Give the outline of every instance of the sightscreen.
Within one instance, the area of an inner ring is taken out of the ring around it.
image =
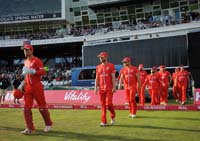
[[[115,64],[116,65],[121,64],[122,59],[127,56],[132,58],[133,65],[137,65],[141,63],[144,64],[145,67],[149,67],[163,65],[170,67],[177,66],[181,64],[186,65],[188,65],[187,36],[185,35],[181,35],[183,36],[178,36],[168,37],[149,39],[143,40],[129,41],[110,43],[106,43],[102,44],[94,45],[83,46],[83,66],[93,66],[99,64],[99,60],[97,56],[100,52],[105,51],[109,53],[109,61]]]

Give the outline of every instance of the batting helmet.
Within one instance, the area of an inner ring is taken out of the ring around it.
[[[15,89],[13,92],[14,97],[18,99],[22,98],[24,94],[23,92],[18,89]]]

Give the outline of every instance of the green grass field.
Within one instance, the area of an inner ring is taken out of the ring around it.
[[[53,130],[48,133],[43,133],[42,131],[44,124],[41,117],[36,109],[33,110],[34,121],[36,129],[36,133],[32,135],[21,135],[19,132],[24,129],[24,122],[22,116],[22,109],[5,109],[1,108],[0,111],[0,141],[67,141],[65,140],[74,141],[102,141],[100,140],[109,141],[174,141],[200,141],[200,112],[196,111],[192,112],[184,111],[138,111],[137,118],[134,119],[128,118],[128,111],[117,111],[116,125],[104,127],[99,127],[98,125],[100,121],[100,110],[50,110],[52,118],[54,122]]]

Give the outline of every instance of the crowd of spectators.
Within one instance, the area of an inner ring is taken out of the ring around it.
[[[71,84],[71,68],[74,67],[81,67],[81,60],[77,60],[77,59],[72,62],[67,64],[65,63],[58,63],[48,67],[48,70],[45,76],[41,77],[43,78],[41,79],[45,87],[63,86],[70,86]],[[23,65],[19,65],[9,66],[9,67],[4,65],[0,67],[0,74],[5,74],[6,76],[9,80],[10,84],[12,84],[12,83],[16,77],[17,74],[22,74],[22,71]],[[10,85],[9,89],[11,89],[13,88],[12,85]],[[23,80],[23,76],[21,76],[22,78]]]
[[[23,32],[18,34],[4,35],[0,36],[0,40],[4,40],[17,39],[24,39],[37,40],[48,39],[63,38],[64,36],[64,34],[59,34],[61,33],[54,31],[56,30],[50,30],[48,31],[40,31],[32,33],[33,32]]]
[[[170,15],[161,16],[156,18],[151,17],[151,16],[147,19],[142,19],[136,22],[137,21],[133,21],[127,24],[122,24],[119,22],[114,23],[116,24],[110,24],[98,26],[99,27],[94,26],[76,27],[72,27],[71,30],[70,35],[77,36],[83,36],[100,34],[104,34],[108,33],[112,31],[128,30],[132,31],[133,30],[139,30],[153,28],[166,26],[175,25],[183,23],[188,23],[194,21],[200,21],[200,13],[196,13],[192,12],[189,13],[185,12],[185,13],[182,18],[183,19],[177,20],[173,17]]]
[[[156,18],[150,17],[147,19],[142,19],[136,22],[137,21],[131,21],[130,23],[126,24],[122,24],[119,22],[115,22],[118,24],[110,24],[98,26],[90,26],[78,27],[72,26],[70,30],[65,29],[67,28],[55,29],[50,29],[46,31],[40,31],[32,33],[26,32],[16,35],[4,35],[0,36],[0,40],[17,39],[28,39],[33,40],[50,39],[61,38],[69,36],[76,36],[74,37],[80,36],[95,35],[100,33],[101,34],[105,34],[112,31],[121,30],[139,30],[153,28],[165,26],[176,25],[176,24],[187,23],[194,21],[200,21],[200,13],[194,12],[185,12],[180,20],[176,20],[175,18],[170,15],[161,16]]]

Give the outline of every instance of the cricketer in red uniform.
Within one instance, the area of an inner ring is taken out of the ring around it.
[[[124,69],[125,65],[124,66],[120,71],[119,75],[117,79],[118,81],[118,85],[119,83],[119,81]],[[123,105],[129,105],[129,102],[127,94],[126,93],[125,100],[125,104]],[[121,83],[125,83],[123,82],[122,82]],[[122,84],[120,84],[120,85],[121,85]]]
[[[143,83],[142,87],[142,91],[144,91],[146,86],[148,86],[149,91],[151,98],[151,105],[159,105],[160,103],[160,90],[161,80],[159,76],[156,72],[156,69],[158,68],[154,67],[152,68],[151,69],[151,74],[147,75],[147,76],[144,83]]]
[[[176,100],[176,102],[181,101],[180,92],[178,86],[178,78],[177,80],[178,76],[179,68],[175,68],[175,72],[173,72],[172,76],[171,81],[173,81],[173,88],[172,89],[173,95]]]
[[[189,72],[184,69],[184,66],[181,65],[180,68],[180,72],[179,70],[177,78],[178,82],[177,80],[178,86],[178,90],[179,88],[181,99],[180,97],[181,101],[181,104],[184,105],[186,101],[186,95],[187,87],[190,83],[189,82]]]
[[[136,103],[135,97],[137,89],[137,84],[138,82],[140,88],[140,82],[139,78],[138,71],[137,67],[136,67],[132,65],[131,64],[131,59],[129,57],[125,57],[122,61],[126,66],[127,67],[124,67],[119,83],[119,90],[121,87],[121,85],[120,85],[123,80],[124,84],[124,89],[126,94],[128,98],[130,110],[130,115],[128,116],[132,118],[136,117],[137,106]]]
[[[115,77],[115,68],[113,64],[108,62],[107,60],[108,56],[108,54],[107,52],[103,52],[98,55],[98,56],[100,60],[101,64],[96,67],[96,72],[95,89],[95,93],[96,95],[99,88],[100,99],[102,108],[101,109],[101,123],[98,125],[102,126],[106,126],[107,124],[106,111],[107,107],[110,112],[111,122],[111,124],[114,124],[116,115],[112,101],[113,97],[113,93],[116,91],[116,87],[115,82],[116,82]]]
[[[158,73],[161,79],[161,83],[160,87],[161,85],[160,98],[160,103],[164,105],[166,105],[168,102],[168,91],[169,85],[171,78],[171,74],[167,71],[165,70],[165,66],[161,65],[163,66],[158,67],[160,68],[160,71]]]
[[[145,81],[147,74],[147,73],[144,69],[144,68],[143,64],[139,64],[138,68],[138,72],[140,80],[141,86],[143,85]],[[145,103],[145,96],[144,91],[142,91],[141,87],[140,88],[138,84],[137,86],[137,90],[139,98],[139,101],[141,105],[144,105]]]
[[[24,51],[25,57],[27,57],[27,58],[24,63],[23,72],[22,74],[25,75],[25,80],[24,91],[25,89],[24,96],[24,116],[27,128],[23,131],[20,133],[25,134],[30,134],[34,132],[35,128],[33,123],[32,114],[31,107],[32,109],[34,98],[37,103],[39,108],[40,113],[42,116],[44,120],[46,126],[43,131],[46,132],[47,132],[51,130],[52,122],[50,118],[50,114],[46,106],[46,102],[45,99],[43,86],[41,82],[41,76],[46,74],[45,70],[44,69],[42,61],[38,58],[33,55],[33,47],[29,44],[24,44],[22,48]]]

